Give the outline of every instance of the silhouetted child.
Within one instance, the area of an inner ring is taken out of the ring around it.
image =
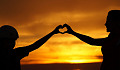
[[[72,30],[70,26],[66,24],[62,25],[65,27],[67,27],[68,30],[65,32],[63,33],[68,33],[73,35],[80,39],[81,40],[91,45],[102,46],[101,50],[103,55],[103,61],[101,67],[101,69],[99,70],[120,70],[120,10],[112,10],[108,12],[107,20],[105,24],[106,28],[107,28],[107,32],[110,32],[110,34],[108,35],[109,36],[105,38],[95,39],[85,35],[77,33],[76,32]]]
[[[25,47],[21,47],[13,49],[15,45],[15,41],[19,38],[18,31],[17,33],[16,29],[11,26],[7,25],[3,25],[5,26],[0,27],[0,65],[1,63],[0,68],[0,70],[21,70],[20,64],[20,60],[26,56],[28,56],[29,52],[30,52],[38,48],[46,42],[49,38],[55,34],[60,33],[62,32],[59,32],[59,28],[63,28],[62,27],[60,24],[59,26],[54,29],[56,30],[54,30],[50,33],[44,37],[40,39],[34,43],[30,45]]]

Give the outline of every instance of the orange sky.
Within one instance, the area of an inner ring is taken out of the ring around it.
[[[120,1],[118,0],[0,0],[0,26],[5,25],[9,25],[13,26],[18,30],[20,37],[17,41],[16,46],[17,47],[21,47],[29,45],[33,43],[37,40],[41,38],[52,31],[54,28],[60,24],[62,24],[66,23],[70,25],[74,31],[90,36],[94,38],[99,38],[106,37],[109,33],[106,32],[106,29],[104,25],[105,23],[107,14],[109,10],[116,9],[120,9]],[[81,41],[77,38],[71,35],[67,34],[61,35],[63,34],[57,34],[52,37],[42,46],[38,49],[30,53],[29,56],[21,60],[21,63],[24,64],[44,63],[82,63],[97,62],[101,62],[102,60],[101,46],[91,46]]]

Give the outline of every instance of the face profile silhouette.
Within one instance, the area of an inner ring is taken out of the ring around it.
[[[117,33],[120,29],[120,10],[112,10],[108,12],[107,20],[105,24],[105,25],[107,28],[107,32],[112,32]]]

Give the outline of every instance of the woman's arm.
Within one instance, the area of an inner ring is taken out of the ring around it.
[[[88,36],[81,34],[78,33],[72,30],[70,26],[66,24],[64,24],[63,27],[66,27],[68,30],[65,32],[63,33],[68,33],[73,35],[80,39],[81,40],[91,45],[102,46],[105,40],[105,38],[98,39],[94,39]]]

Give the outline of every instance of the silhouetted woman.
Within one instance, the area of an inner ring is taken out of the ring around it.
[[[18,31],[17,33],[16,29],[11,26],[7,25],[3,25],[5,26],[0,27],[0,70],[21,70],[20,63],[20,61],[23,57],[28,56],[29,52],[30,52],[38,48],[44,44],[49,38],[55,34],[60,33],[59,31],[60,30],[58,29],[63,27],[60,25],[53,30],[52,32],[40,39],[34,43],[30,45],[25,47],[21,47],[13,49],[15,45],[15,41],[19,38]]]
[[[107,28],[107,32],[110,32],[110,34],[108,35],[109,36],[105,38],[95,39],[85,35],[77,33],[76,32],[72,30],[70,26],[66,24],[62,25],[65,27],[67,27],[68,30],[65,32],[63,33],[68,33],[73,35],[80,39],[81,40],[91,45],[102,46],[101,50],[103,55],[103,60],[100,70],[120,70],[120,10],[112,10],[108,12],[107,20],[105,24],[106,28]]]

